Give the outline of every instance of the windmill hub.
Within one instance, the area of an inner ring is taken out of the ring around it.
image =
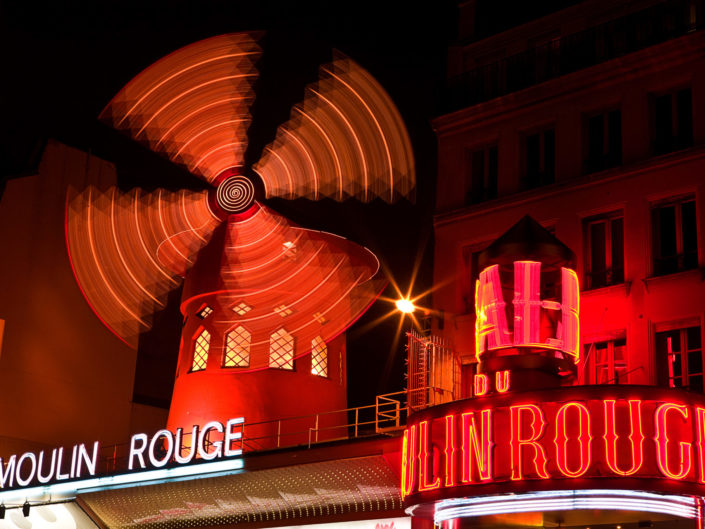
[[[219,184],[216,190],[216,201],[218,206],[227,213],[233,214],[242,213],[251,207],[255,201],[255,187],[252,181],[244,176],[231,176],[222,180]]]

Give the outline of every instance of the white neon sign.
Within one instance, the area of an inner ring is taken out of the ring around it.
[[[438,525],[445,521],[461,518],[524,512],[539,512],[580,509],[600,509],[629,510],[669,514],[684,518],[696,518],[698,514],[697,498],[687,496],[667,495],[629,490],[589,490],[551,491],[544,491],[521,494],[512,494],[443,500],[437,504],[433,521]]]
[[[206,463],[189,465],[171,468],[106,476],[33,487],[16,489],[0,492],[0,502],[9,502],[17,500],[47,498],[56,499],[70,499],[81,493],[99,490],[168,482],[196,476],[205,477],[210,477],[238,472],[243,469],[244,464],[241,458],[236,458]]]
[[[190,433],[191,446],[184,446],[184,431],[178,428],[175,433],[165,429],[160,430],[150,437],[143,433],[133,435],[130,442],[127,470],[136,472],[97,477],[99,442],[95,441],[90,449],[84,444],[74,445],[70,451],[60,447],[49,451],[26,452],[20,456],[12,455],[6,462],[0,457],[0,499],[52,494],[69,495],[89,489],[119,486],[147,481],[168,480],[204,473],[225,472],[242,469],[242,460],[213,461],[242,455],[242,431],[244,417],[229,419],[225,424],[213,420],[201,428],[195,425]],[[195,459],[202,460],[202,464],[191,464]]]

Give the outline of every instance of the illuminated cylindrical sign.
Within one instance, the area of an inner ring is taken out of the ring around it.
[[[527,261],[513,262],[513,298],[510,303],[504,297],[503,290],[509,286],[500,273],[500,265],[489,266],[480,273],[475,289],[476,327],[476,353],[480,361],[486,352],[505,350],[511,348],[549,350],[559,351],[577,363],[579,358],[579,284],[576,272],[563,266],[560,270],[561,299],[541,299],[541,262]]]

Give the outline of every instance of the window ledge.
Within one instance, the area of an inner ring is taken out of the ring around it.
[[[652,285],[658,285],[662,283],[684,278],[685,279],[692,277],[701,281],[705,281],[705,267],[699,267],[693,269],[657,276],[652,276],[642,279],[643,283],[646,285],[647,289]]]
[[[597,296],[614,293],[623,292],[626,298],[629,294],[628,281],[612,285],[581,291],[580,295],[587,298]]]

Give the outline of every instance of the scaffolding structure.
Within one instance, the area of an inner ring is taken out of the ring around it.
[[[432,335],[425,336],[413,330],[407,333],[407,404],[410,412],[452,401],[460,398],[461,386],[460,360],[446,341],[439,337]]]

